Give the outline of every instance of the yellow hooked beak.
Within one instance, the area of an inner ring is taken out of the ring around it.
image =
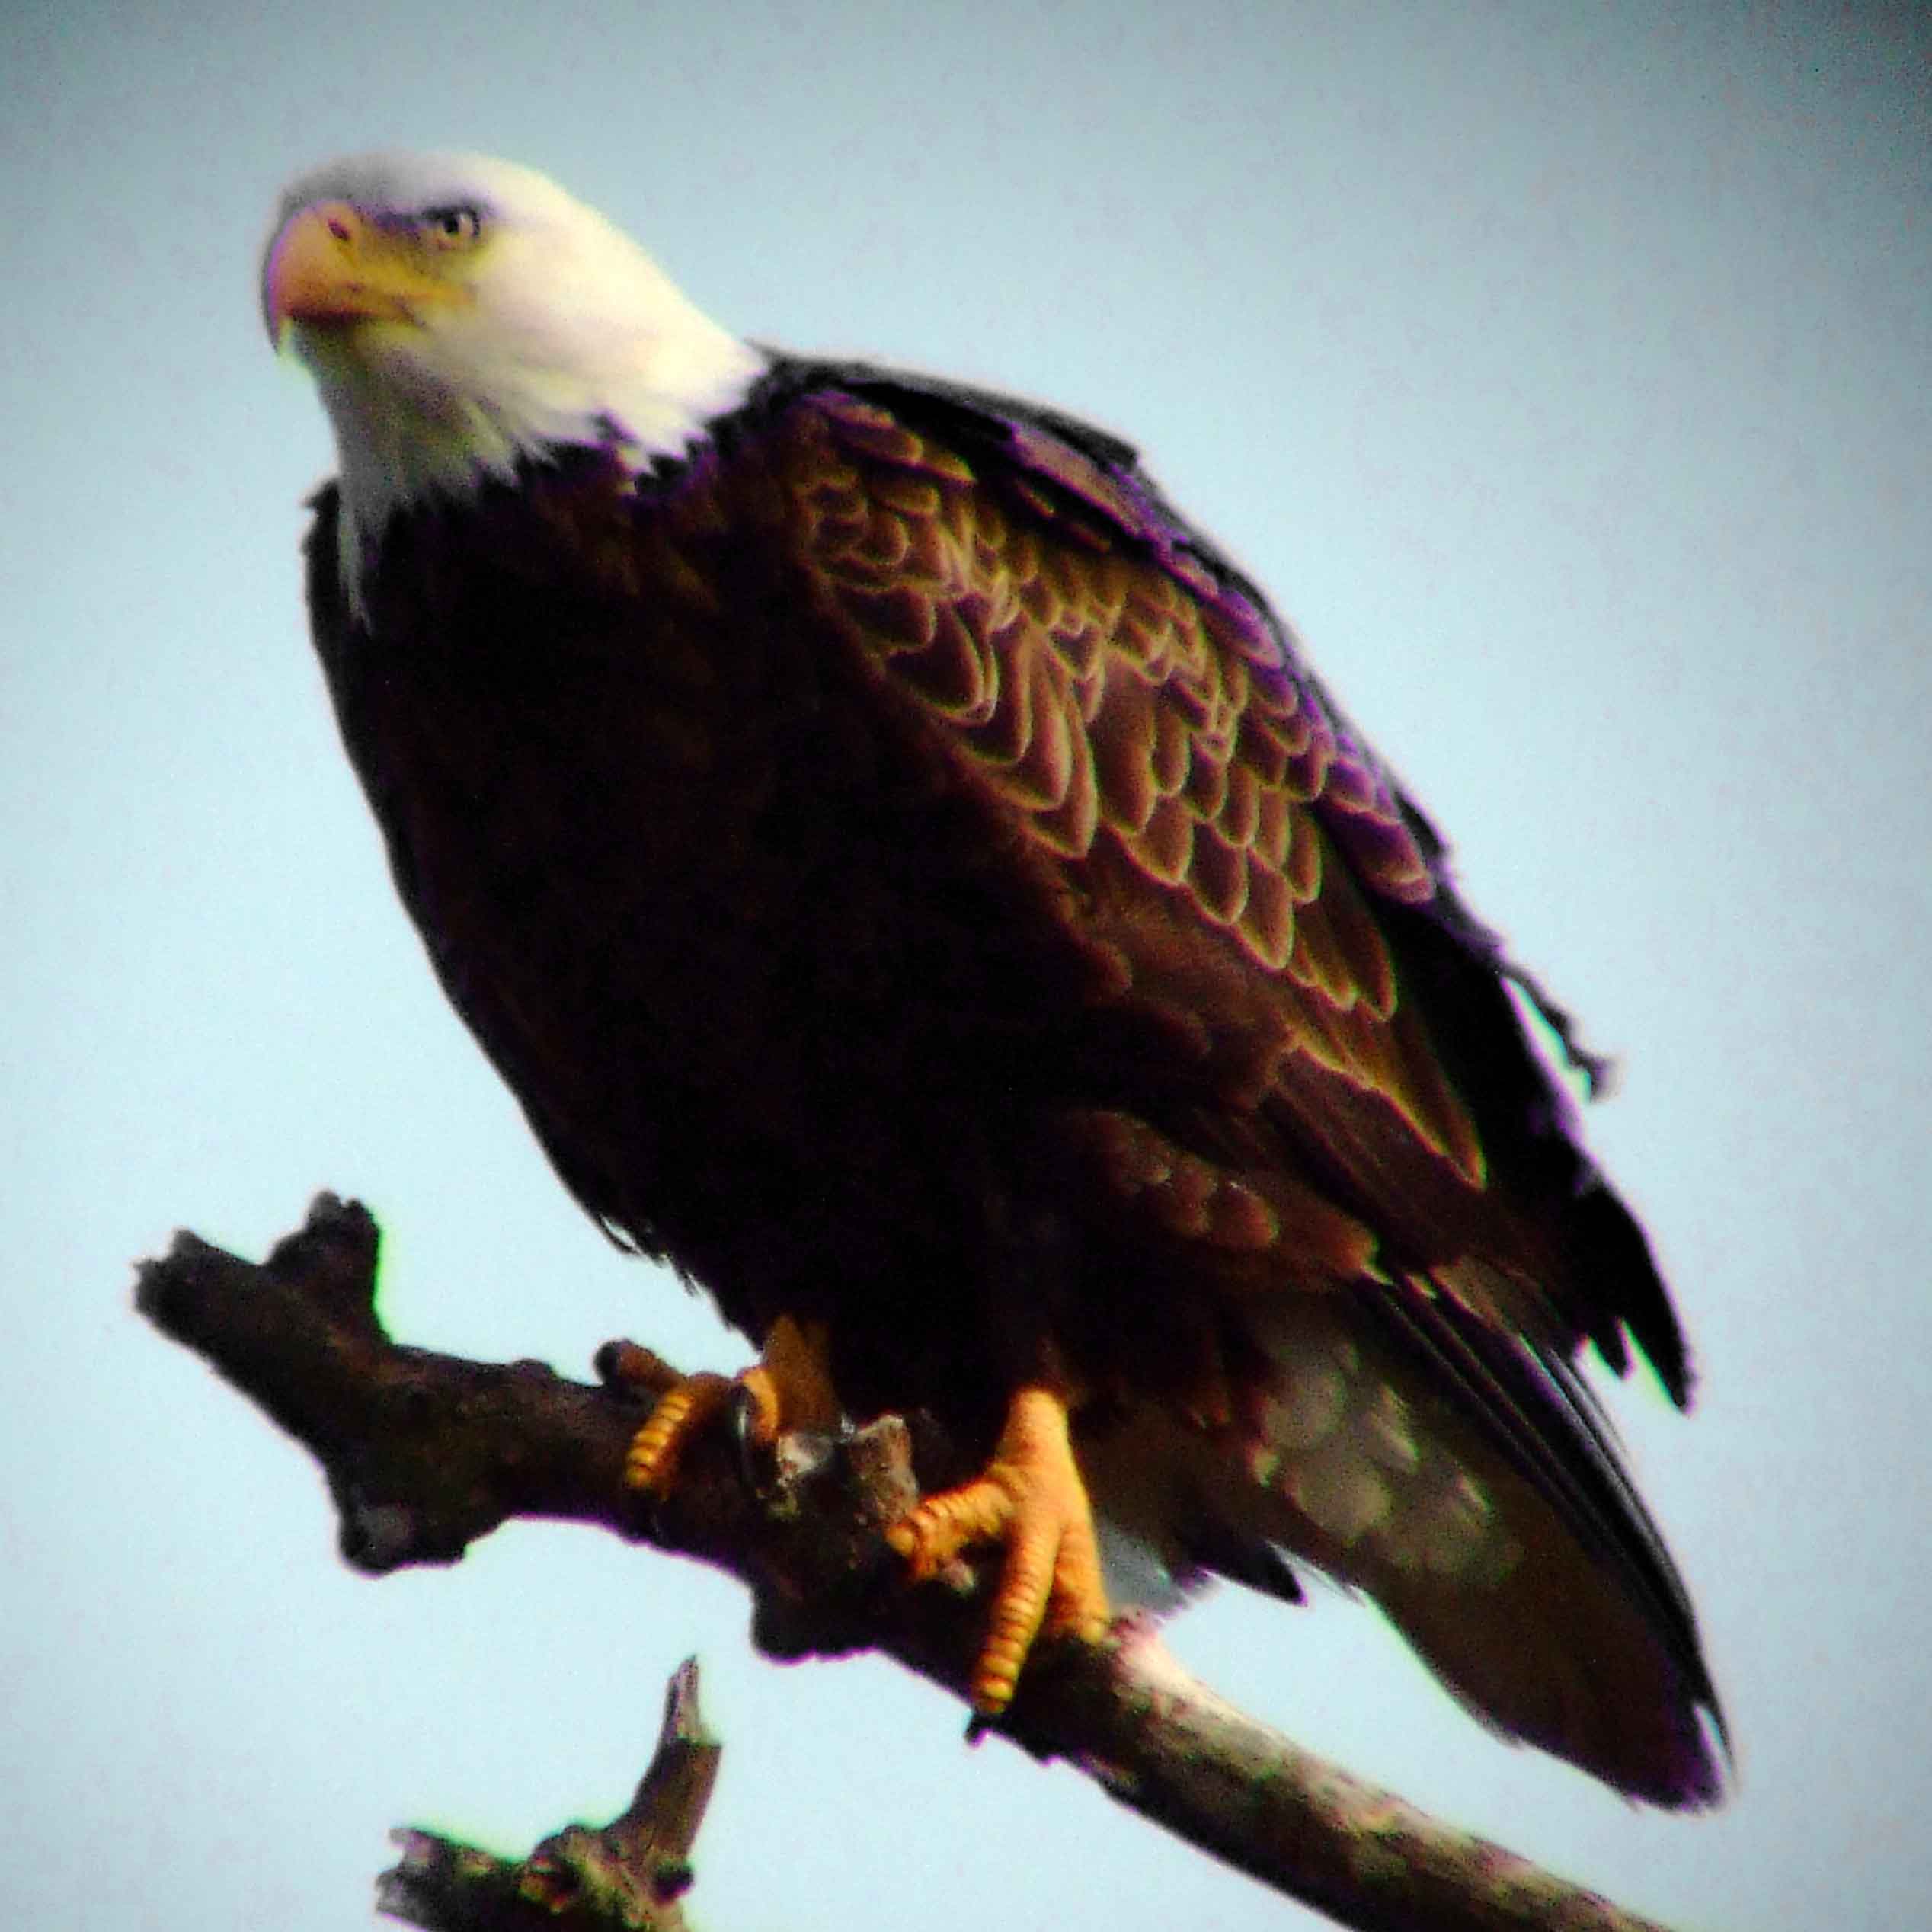
[[[293,325],[344,331],[368,321],[417,322],[424,309],[472,302],[472,291],[449,273],[458,256],[430,242],[416,225],[380,223],[345,201],[311,203],[289,216],[270,245],[264,270],[263,311],[271,339],[279,348]]]

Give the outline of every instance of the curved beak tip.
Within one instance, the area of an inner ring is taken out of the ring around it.
[[[280,350],[296,323],[349,322],[377,312],[381,302],[367,280],[365,223],[353,209],[344,203],[318,203],[299,209],[285,220],[269,245],[264,261],[261,289],[264,318],[271,341]]]

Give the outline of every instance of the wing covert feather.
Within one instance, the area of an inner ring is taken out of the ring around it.
[[[1415,1160],[1444,1169],[1442,1184],[1464,1192],[1482,1185],[1483,1150],[1467,1106],[1443,1073],[1422,1011],[1397,997],[1397,971],[1375,904],[1415,904],[1432,894],[1433,876],[1388,780],[1329,717],[1323,699],[1255,601],[1182,546],[1138,486],[1031,427],[1016,432],[1026,466],[964,462],[959,451],[861,396],[818,393],[817,467],[799,495],[803,543],[835,618],[889,684],[920,709],[955,765],[997,801],[1009,824],[1080,874],[1146,996],[1182,999],[1210,1023],[1233,1013],[1249,1074],[1289,1054],[1345,1083],[1357,1106],[1383,1116],[1379,1139],[1406,1138]]]

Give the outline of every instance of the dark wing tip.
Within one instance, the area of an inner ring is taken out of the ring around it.
[[[1673,1403],[1681,1411],[1689,1407],[1695,1381],[1688,1346],[1643,1230],[1623,1204],[1593,1172],[1571,1208],[1567,1231],[1569,1245],[1587,1274],[1585,1297],[1594,1312],[1591,1337],[1607,1364],[1620,1374],[1629,1365],[1625,1331],[1642,1351]]]

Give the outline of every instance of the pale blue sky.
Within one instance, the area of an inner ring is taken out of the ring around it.
[[[182,1225],[257,1252],[325,1185],[367,1198],[390,1228],[385,1307],[407,1340],[582,1372],[599,1340],[629,1331],[690,1365],[739,1359],[697,1303],[609,1250],[569,1204],[428,977],[337,746],[302,628],[295,547],[329,443],[309,385],[270,359],[255,310],[255,254],[283,181],[331,154],[372,145],[469,146],[539,165],[629,227],[718,318],[763,340],[873,353],[1029,392],[1123,431],[1303,629],[1314,662],[1457,841],[1472,897],[1625,1068],[1595,1141],[1655,1233],[1701,1358],[1704,1399],[1687,1424],[1639,1387],[1614,1406],[1699,1603],[1740,1751],[1738,1796],[1711,1818],[1639,1813],[1549,1759],[1498,1745],[1451,1706],[1371,1613],[1335,1600],[1297,1614],[1225,1590],[1176,1627],[1174,1646],[1211,1681],[1316,1748],[1642,1908],[1690,1926],[1906,1924],[1932,1893],[1924,1585],[1931,1240],[1932,160],[1927,35],[1875,8],[1022,6],[130,8],[12,0],[0,27],[8,318],[0,360],[0,904],[5,904],[0,1508],[0,1921],[88,1929],[361,1926],[390,1825],[440,1821],[517,1850],[562,1820],[620,1806],[649,1750],[665,1674],[695,1649],[727,1754],[693,1902],[706,1927],[1246,1926],[1291,1919],[1254,1888],[998,1744],[966,1752],[958,1706],[876,1661],[779,1670],[753,1657],[734,1586],[583,1531],[519,1526],[453,1571],[366,1583],[337,1563],[331,1512],[307,1460],[129,1310],[130,1264]]]

